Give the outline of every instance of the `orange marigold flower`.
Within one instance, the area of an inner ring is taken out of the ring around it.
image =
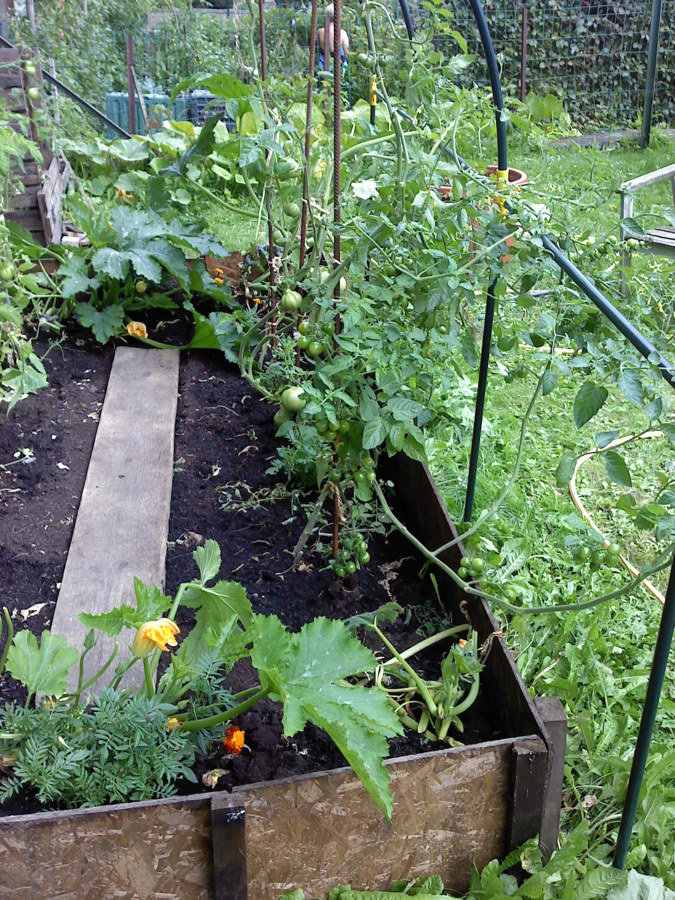
[[[172,731],[181,727],[183,723],[180,722],[177,717],[172,717],[167,720],[166,727],[167,731]]]
[[[458,643],[460,648],[463,649],[467,646],[467,641],[463,639],[460,638]]]
[[[255,304],[259,304],[261,303],[261,299],[259,297],[255,297],[254,296],[253,301]]]
[[[127,324],[127,331],[129,335],[141,338],[147,338],[148,334],[146,325],[144,323],[136,321],[132,321]]]
[[[215,273],[221,276],[224,274],[224,270],[223,269],[219,267],[215,267]]]
[[[245,731],[236,726],[231,726],[226,729],[226,736],[222,739],[222,743],[230,754],[239,754],[244,746],[245,736]]]
[[[218,285],[222,285],[223,283],[223,278],[221,277],[215,277],[214,280]]]
[[[171,620],[167,618],[163,618],[147,622],[139,627],[132,646],[132,652],[136,658],[144,658],[150,656],[157,647],[162,651],[168,651],[169,646],[178,646],[175,637],[179,632],[178,626]]]

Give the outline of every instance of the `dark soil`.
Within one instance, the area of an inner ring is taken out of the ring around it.
[[[386,631],[400,650],[427,636],[423,626],[440,627],[439,612],[430,581],[419,579],[419,562],[411,556],[411,546],[398,534],[370,539],[371,563],[341,581],[309,545],[300,566],[292,570],[290,553],[305,525],[305,513],[287,498],[236,509],[220,505],[261,491],[262,497],[279,483],[279,477],[266,474],[277,448],[273,412],[218,354],[193,352],[182,354],[175,446],[175,468],[166,569],[166,593],[174,594],[179,584],[196,575],[192,551],[208,537],[221,546],[223,565],[220,577],[242,582],[257,613],[274,613],[293,631],[320,615],[341,619],[396,599],[408,612]],[[28,627],[37,634],[50,626],[114,351],[73,337],[47,356],[50,387],[22,401],[0,427],[0,562],[4,585],[1,603],[8,606],[17,627]],[[310,725],[292,740],[282,737],[281,707],[266,700],[235,723],[246,730],[246,751],[232,758],[219,742],[210,758],[197,764],[197,777],[216,767],[226,770],[217,789],[343,766],[344,759],[324,733]],[[498,737],[483,691],[464,718],[465,732],[455,736],[468,744]],[[399,756],[437,748],[417,736],[393,740],[390,755]],[[235,691],[255,683],[255,674],[248,664],[239,664],[228,679]],[[0,678],[0,695],[4,701],[25,699],[24,691],[6,675]],[[418,659],[423,674],[438,678],[441,648]],[[31,812],[40,806],[25,797],[2,808],[4,813]],[[21,448],[32,448],[31,462],[14,462],[14,454]],[[190,624],[186,613],[178,619],[184,634]],[[194,793],[194,784],[179,784],[180,793]],[[36,347],[43,353],[47,346],[38,341]]]
[[[192,555],[194,547],[210,537],[220,544],[223,562],[220,578],[242,582],[257,613],[276,614],[291,631],[320,615],[338,619],[374,609],[393,599],[407,610],[398,623],[387,628],[389,639],[402,650],[424,637],[423,625],[439,621],[439,611],[431,582],[419,578],[420,562],[412,556],[410,544],[397,533],[370,539],[371,563],[339,581],[328,566],[328,561],[307,548],[302,562],[291,570],[291,553],[306,523],[305,513],[287,498],[275,502],[251,503],[245,508],[232,509],[232,501],[266,495],[276,486],[285,487],[278,475],[266,474],[278,446],[273,421],[274,408],[259,398],[233,368],[222,364],[221,357],[203,352],[182,355],[175,443],[175,467],[166,572],[166,593],[174,594],[179,584],[197,575]],[[246,744],[251,750],[233,758],[220,748],[196,769],[199,776],[209,769],[222,768],[228,773],[218,782],[218,789],[341,766],[346,762],[325,733],[311,726],[291,740],[282,737],[281,706],[264,701],[235,723],[246,730]],[[464,718],[465,732],[454,736],[469,744],[496,737],[485,696],[481,694]],[[393,740],[390,754],[395,757],[437,748],[416,736]],[[228,679],[236,691],[256,683],[256,675],[249,667],[239,665]],[[423,673],[438,679],[441,649],[417,658]],[[178,624],[190,628],[187,615]]]
[[[42,358],[49,377],[49,386],[19,402],[8,416],[2,408],[0,423],[0,573],[2,580],[0,605],[8,608],[16,630],[27,628],[37,635],[50,627],[106,388],[113,357],[112,347],[102,348],[82,336],[75,336],[50,349],[47,341],[39,337],[33,347]],[[25,701],[25,690],[6,674],[0,673],[0,693],[4,701]]]

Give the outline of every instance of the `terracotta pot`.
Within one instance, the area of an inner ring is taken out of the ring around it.
[[[508,182],[510,186],[518,187],[528,182],[527,175],[523,171],[509,167],[508,170]],[[497,166],[488,166],[484,173],[487,176],[497,175],[496,174],[498,170]]]

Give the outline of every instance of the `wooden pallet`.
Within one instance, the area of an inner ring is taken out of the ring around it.
[[[622,221],[633,216],[634,210],[634,194],[641,189],[665,180],[671,180],[673,202],[675,207],[675,163],[622,184],[620,188],[621,202],[621,209],[620,213]],[[639,237],[641,242],[639,249],[643,252],[675,258],[675,227],[663,227],[651,229],[639,235],[631,234],[630,229],[621,225],[621,240],[625,241],[632,237]],[[625,252],[626,259],[629,260],[629,253]]]
[[[9,111],[28,118],[28,137],[39,146],[42,161],[38,162],[30,155],[23,160],[23,170],[18,165],[10,178],[17,192],[12,196],[5,218],[16,223],[29,232],[35,241],[43,245],[60,242],[63,233],[62,202],[69,178],[70,169],[64,160],[53,155],[50,147],[42,138],[36,123],[36,112],[44,106],[43,84],[39,60],[28,51],[23,54],[16,49],[0,48],[0,66],[9,67],[0,69],[0,93]],[[23,63],[32,58],[36,66],[36,73],[31,82],[40,89],[40,98],[32,101],[27,94],[28,80]],[[22,132],[18,119],[9,124],[18,132]]]

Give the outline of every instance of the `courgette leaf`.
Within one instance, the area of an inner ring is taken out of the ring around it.
[[[326,731],[376,802],[390,819],[393,811],[393,801],[389,785],[389,775],[382,761],[388,754],[387,739],[403,733],[402,725],[380,689],[349,685],[343,679],[373,669],[376,664],[375,656],[352,635],[344,623],[321,617],[306,625],[297,633],[288,633],[277,617],[254,616],[254,640],[251,661],[260,674],[262,684],[271,687],[270,697],[284,703],[283,723],[285,736],[291,737],[303,729],[309,721]]]

